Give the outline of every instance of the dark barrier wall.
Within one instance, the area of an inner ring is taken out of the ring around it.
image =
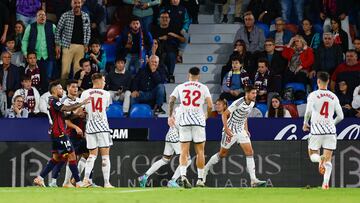
[[[300,187],[308,185],[315,186],[321,185],[322,181],[320,176],[317,171],[317,165],[310,162],[307,156],[307,141],[255,141],[253,144],[255,152],[256,170],[259,178],[267,180],[269,186],[284,187]],[[0,142],[0,159],[2,162],[0,169],[0,186],[27,186],[31,184],[33,178],[40,173],[50,156],[50,142]],[[137,177],[141,175],[148,169],[150,165],[161,157],[164,145],[164,142],[122,142],[116,141],[111,151],[111,183],[116,186],[127,187],[137,186]],[[331,186],[342,187],[360,187],[360,141],[338,141],[338,148],[335,153],[333,164],[335,169],[331,181]],[[246,187],[250,185],[249,176],[246,171],[245,157],[237,145],[232,147],[230,156],[220,162],[208,176],[208,186],[217,187]],[[165,186],[168,180],[172,175],[178,164],[178,158],[171,160],[171,164],[162,168],[150,178],[149,186]],[[219,142],[206,142],[206,160],[219,150]],[[100,162],[100,158],[98,158],[95,167],[95,182],[102,185],[102,178]],[[194,158],[189,170],[188,176],[194,183],[196,168]],[[63,180],[64,168],[58,183],[61,184]]]

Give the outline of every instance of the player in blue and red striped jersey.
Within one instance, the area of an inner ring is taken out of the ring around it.
[[[52,157],[46,166],[42,171],[39,176],[34,179],[34,184],[38,186],[45,187],[44,179],[53,168],[60,162],[65,160],[69,163],[69,167],[76,182],[76,187],[81,187],[84,185],[80,180],[79,173],[77,167],[76,161],[76,157],[73,146],[70,141],[68,136],[65,133],[65,121],[64,117],[63,112],[71,112],[75,111],[75,114],[81,114],[82,111],[76,112],[80,107],[90,102],[90,98],[86,98],[83,102],[76,104],[67,106],[62,104],[59,99],[63,96],[63,89],[60,83],[57,81],[50,84],[49,89],[51,96],[49,99],[49,112],[52,125],[51,126],[49,132],[52,142]]]

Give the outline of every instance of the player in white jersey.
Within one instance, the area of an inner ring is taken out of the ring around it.
[[[197,67],[192,67],[189,71],[189,81],[179,85],[176,87],[170,96],[169,103],[169,114],[168,123],[171,128],[175,125],[173,113],[175,102],[178,98],[180,100],[179,119],[179,132],[181,145],[180,162],[180,171],[182,183],[185,188],[191,188],[191,185],[186,177],[186,173],[188,162],[190,142],[194,143],[197,156],[197,160],[196,162],[198,174],[198,180],[196,184],[199,188],[204,186],[203,179],[203,174],[205,162],[204,149],[206,138],[205,130],[206,122],[206,116],[203,110],[203,106],[206,101],[207,105],[207,115],[210,115],[212,108],[212,102],[210,93],[208,87],[199,82],[200,74],[200,69]]]
[[[212,156],[208,162],[205,167],[204,176],[204,182],[206,182],[206,177],[210,169],[223,158],[226,157],[231,146],[236,143],[241,147],[246,157],[246,162],[248,171],[250,175],[251,182],[251,186],[254,187],[266,186],[266,181],[262,181],[257,178],[255,172],[255,164],[253,156],[254,152],[251,144],[247,118],[254,106],[256,98],[257,92],[256,88],[252,86],[247,86],[245,89],[245,96],[233,102],[228,108],[222,115],[222,120],[224,127],[222,131],[221,147],[219,152]]]
[[[175,118],[175,125],[174,127],[170,127],[165,137],[165,146],[162,159],[159,160],[154,163],[146,172],[146,173],[138,178],[140,185],[140,187],[146,187],[147,180],[149,176],[150,176],[155,172],[161,167],[164,165],[169,164],[173,154],[178,155],[180,154],[179,130],[179,125],[178,112],[179,108],[177,108],[176,107],[174,116]],[[169,181],[167,186],[173,188],[178,188],[179,186],[176,181],[180,176],[180,164],[175,171],[171,180]],[[191,159],[189,156],[188,163],[188,167],[191,163]]]
[[[324,175],[322,187],[324,189],[329,189],[329,180],[331,175],[332,167],[331,159],[333,151],[336,149],[337,137],[335,125],[339,123],[344,117],[339,100],[336,95],[327,89],[329,81],[329,74],[325,72],[318,72],[317,77],[317,84],[319,89],[309,94],[307,101],[307,105],[304,120],[303,129],[305,132],[310,130],[310,136],[308,142],[308,151],[311,162],[319,163],[319,170],[320,174]],[[323,153],[320,157],[320,149],[323,148]],[[334,113],[336,113],[336,117],[334,120]],[[308,124],[311,118],[311,125]]]
[[[113,143],[110,134],[110,130],[107,118],[106,111],[110,103],[111,98],[109,92],[104,90],[103,89],[105,85],[105,79],[103,75],[99,73],[94,73],[92,77],[93,88],[84,91],[81,96],[81,100],[83,98],[91,97],[91,102],[84,107],[87,113],[87,118],[85,130],[85,136],[87,144],[90,154],[86,161],[85,170],[84,183],[90,186],[91,184],[89,180],[90,175],[92,170],[99,150],[102,157],[102,169],[104,180],[104,188],[110,188],[114,187],[109,183],[110,173],[110,162],[109,153],[110,147]]]

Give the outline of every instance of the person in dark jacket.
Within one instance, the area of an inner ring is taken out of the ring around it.
[[[310,48],[316,49],[320,46],[321,42],[321,37],[320,33],[315,32],[312,22],[310,19],[303,19],[302,21],[302,25],[301,30],[297,33],[300,35],[304,38]]]
[[[5,51],[1,53],[1,59],[3,63],[3,64],[0,65],[0,81],[2,85],[2,91],[6,92],[8,108],[10,108],[11,103],[12,104],[11,100],[16,90],[20,88],[20,75],[18,67],[10,63],[11,59],[11,55],[9,52]]]
[[[276,18],[280,16],[281,16],[281,8],[280,4],[278,0],[251,0],[247,8],[247,11],[251,11],[254,15],[255,19],[260,22],[264,23],[270,26],[272,21]]]
[[[340,45],[342,48],[344,55],[349,48],[348,34],[343,30],[341,26],[341,22],[340,19],[336,18],[332,18],[331,21],[331,32],[333,33],[334,37],[334,43]]]
[[[98,0],[86,0],[83,5],[82,10],[88,14],[90,18],[91,26],[91,37],[94,38],[100,38],[100,24],[105,18],[105,10],[98,2]]]

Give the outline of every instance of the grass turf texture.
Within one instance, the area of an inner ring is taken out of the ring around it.
[[[65,203],[69,203],[73,202],[80,203],[84,202],[89,203],[95,202],[98,203],[108,202],[127,203],[190,203],[194,202],[198,203],[245,202],[254,203],[258,202],[265,203],[286,203],[303,202],[310,203],[314,202],[335,203],[347,203],[360,203],[360,189],[354,188],[333,188],[325,192],[319,188],[303,189],[305,188],[204,188],[182,189],[154,188],[116,188],[112,189],[96,188],[83,188],[79,189],[67,188],[48,188],[26,187],[24,188],[0,188],[0,202],[13,203],[19,202],[28,203],[54,203],[58,202]]]

